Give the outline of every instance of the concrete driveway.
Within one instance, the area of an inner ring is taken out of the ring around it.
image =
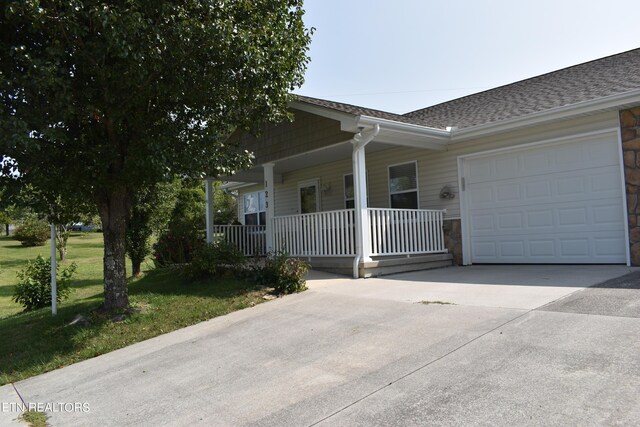
[[[590,425],[635,424],[640,417],[640,272],[590,288],[585,287],[629,273],[630,269],[618,266],[559,267],[537,266],[477,266],[398,275],[380,279],[354,280],[316,273],[311,276],[310,290],[212,320],[15,384],[23,399],[28,402],[87,403],[88,411],[50,413],[52,426],[227,425]],[[0,388],[0,400],[18,399],[12,385]]]

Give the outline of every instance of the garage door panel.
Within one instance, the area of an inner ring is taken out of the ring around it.
[[[499,263],[503,262],[524,263],[620,263],[626,261],[626,250],[622,190],[617,139],[614,134],[610,137],[587,138],[552,146],[545,146],[465,160],[465,177],[467,181],[467,212],[471,243],[472,262]]]
[[[593,225],[598,226],[611,225],[616,226],[620,226],[620,221],[625,221],[618,206],[611,204],[608,205],[598,206],[594,206],[592,211],[593,219]]]
[[[526,202],[547,203],[554,203],[558,201],[569,201],[572,197],[583,201],[585,193],[593,194],[597,193],[597,197],[617,197],[621,194],[620,171],[618,165],[588,168],[588,174],[583,171],[573,171],[551,174],[541,177],[522,177],[478,183],[471,182],[467,183],[470,200],[476,207],[478,203],[484,203],[488,206],[492,206],[496,203],[507,202],[514,200],[522,200]]]
[[[620,190],[621,182],[620,183],[621,178],[619,168],[620,167],[616,166],[614,167],[598,169],[594,168],[590,177],[590,190],[594,193],[604,193],[609,192],[615,194],[619,194]]]
[[[612,145],[611,140],[594,138],[588,138],[573,142],[537,149],[525,150],[474,159],[467,169],[467,177],[470,182],[478,183],[520,177],[538,176],[550,173],[568,172],[588,168],[619,165],[618,153],[611,149]]]
[[[522,236],[518,239],[508,236],[504,236],[486,239],[478,238],[473,240],[472,247],[474,262],[483,263],[619,263],[625,256],[624,248],[625,240],[623,231],[613,232],[597,232],[585,237],[578,237],[574,234],[566,234],[541,233],[534,236]]]
[[[571,232],[588,233],[592,231],[624,231],[622,210],[619,206],[620,198],[601,199],[588,205],[580,201],[557,204],[522,205],[498,209],[475,209],[470,212],[470,229],[472,236],[515,235],[524,235],[532,233],[551,232]]]
[[[573,171],[546,175],[542,177],[523,177],[479,183],[468,183],[469,199],[474,208],[500,208],[510,206],[516,201],[523,205],[570,202],[601,198],[619,198],[621,194],[620,173],[618,166],[593,167],[585,171]]]
[[[524,183],[524,195],[527,200],[544,200],[552,197],[552,182],[548,179],[540,179],[533,181]]]

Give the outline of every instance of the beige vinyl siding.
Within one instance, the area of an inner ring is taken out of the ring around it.
[[[438,151],[403,147],[387,149],[366,154],[366,165],[368,173],[368,185],[369,207],[389,207],[388,176],[388,166],[416,160],[418,165],[418,178],[419,206],[423,209],[447,209],[446,218],[460,218],[457,159],[461,155],[524,144],[609,128],[618,127],[618,112],[608,112],[597,115],[564,121],[542,127],[532,127],[495,136],[449,145],[446,151]],[[344,209],[344,195],[343,178],[344,174],[352,173],[351,157],[342,159],[337,159],[333,162],[283,174],[283,183],[275,185],[275,216],[298,214],[298,182],[314,179],[318,179],[321,193],[321,207],[322,211]],[[453,199],[439,199],[439,193],[445,185],[449,186],[457,196]],[[239,193],[261,190],[260,186],[242,188]]]
[[[344,198],[343,175],[351,172],[351,159],[342,159],[331,163],[283,174],[283,182],[280,184],[276,184],[275,193],[276,202],[275,207],[275,216],[291,215],[299,213],[298,184],[303,181],[318,179],[319,183],[320,197],[320,207],[323,211],[344,209]]]

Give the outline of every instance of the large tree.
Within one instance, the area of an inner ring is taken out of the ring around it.
[[[226,144],[224,138],[233,128],[256,129],[262,124],[286,119],[290,91],[302,84],[311,32],[304,27],[302,0],[10,0],[2,3],[0,26],[0,153],[12,158],[23,180],[44,191],[74,191],[94,201],[101,218],[104,237],[104,267],[105,309],[121,308],[128,305],[125,263],[125,232],[131,194],[139,187],[150,187],[167,175],[214,176],[234,170],[250,162],[250,155]],[[4,174],[9,174],[12,162],[4,162]]]

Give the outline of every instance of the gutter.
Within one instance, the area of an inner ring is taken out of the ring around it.
[[[374,126],[377,124],[383,129],[397,132],[423,136],[428,136],[439,140],[446,141],[450,140],[451,134],[449,130],[438,129],[420,125],[400,122],[392,120],[368,116],[362,115],[356,117],[356,127],[369,127]]]

